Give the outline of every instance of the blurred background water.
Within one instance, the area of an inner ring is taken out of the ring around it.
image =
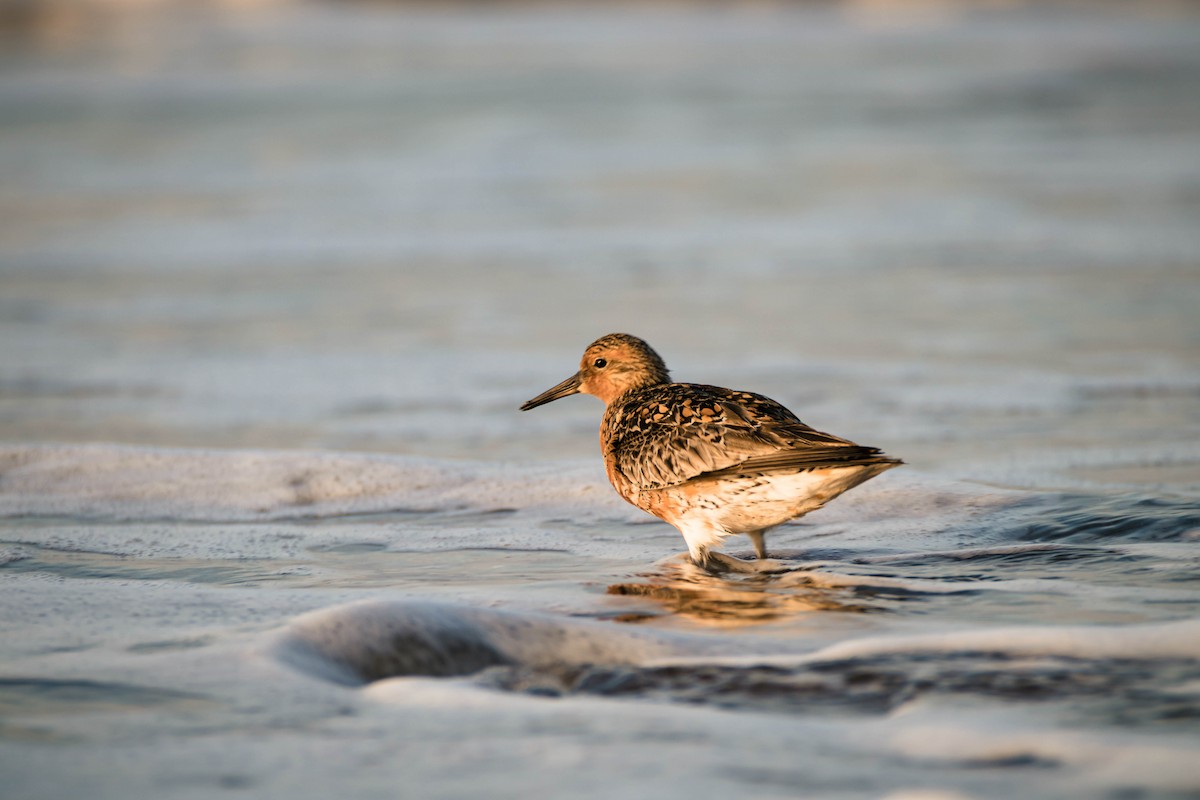
[[[727,725],[753,738],[754,717],[643,717],[636,706],[564,706],[562,719],[526,697],[499,737],[522,752],[501,757],[467,736],[482,785],[456,782],[453,758],[412,756],[413,748],[459,745],[479,721],[456,704],[403,726],[332,694],[306,687],[287,699],[304,723],[247,712],[286,680],[248,679],[234,702],[228,665],[202,679],[188,670],[308,610],[385,591],[555,612],[663,629],[718,629],[708,644],[742,653],[768,620],[772,647],[811,648],[869,633],[942,632],[998,624],[1164,623],[1195,617],[1200,458],[1200,13],[1195,3],[752,3],[8,2],[0,6],[0,444],[6,648],[0,709],[96,702],[163,709],[139,734],[109,720],[0,728],[28,796],[58,796],[75,782],[100,796],[206,796],[214,787],[309,797],[327,780],[354,781],[397,734],[425,797],[508,787],[515,797],[562,788],[603,797],[611,764],[642,764],[626,794],[748,785],[781,797],[814,785],[834,796],[881,796],[898,786],[940,786],[942,797],[1187,796],[1198,708],[1195,670],[1166,655],[1155,668],[1101,660],[1078,670],[926,659],[866,666],[871,711],[891,715],[870,732],[807,720],[765,723],[785,753],[761,741],[728,757],[800,763],[803,774],[686,769],[698,751],[717,752]],[[654,563],[683,545],[667,525],[642,524],[607,491],[595,439],[601,407],[586,397],[519,415],[517,405],[573,372],[584,345],[612,330],[640,334],[662,353],[677,379],[752,389],[780,400],[812,425],[884,449],[909,463],[815,515],[782,551],[806,568],[774,583],[730,583]],[[696,704],[696,685],[714,686],[716,705],[808,704],[793,674],[623,672],[605,667],[582,676],[491,675],[488,690],[669,697]],[[325,779],[292,763],[298,785],[279,778],[278,759],[241,742],[242,726],[275,725],[283,752],[310,752],[326,733],[365,761]],[[390,507],[389,481],[354,483],[382,462],[312,460],[311,450],[402,456],[406,507]],[[192,747],[203,728],[220,757],[122,773],[110,763]],[[963,692],[916,725],[894,710],[944,679]],[[33,774],[60,759],[58,736],[82,736],[64,785]],[[87,684],[98,664],[147,688]],[[86,443],[165,447],[164,452],[72,449]],[[1025,639],[997,633],[996,647],[1020,658]],[[245,746],[243,772],[222,772],[221,759]],[[831,703],[857,702],[854,687],[831,686]],[[570,730],[544,754],[544,724]],[[367,794],[388,782],[367,770]],[[1021,706],[1034,694],[1060,705]]]
[[[153,4],[102,6],[32,3],[24,25],[9,29],[0,63],[0,261],[4,286],[0,364],[0,439],[317,448],[535,459],[592,448],[596,410],[585,401],[518,418],[512,407],[569,372],[585,344],[607,331],[627,330],[650,340],[681,379],[746,386],[776,396],[822,426],[890,446],[910,460],[996,478],[988,464],[1073,452],[1088,477],[1195,483],[1195,462],[1172,449],[1196,436],[1200,372],[1200,142],[1198,23],[1191,6],[1023,6],[1005,9],[874,4],[627,5]],[[1125,462],[1161,470],[1131,476]]]

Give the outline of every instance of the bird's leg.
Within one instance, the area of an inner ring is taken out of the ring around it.
[[[756,555],[759,560],[763,560],[767,558],[765,543],[765,530],[748,531],[746,534],[750,539],[753,545]]]

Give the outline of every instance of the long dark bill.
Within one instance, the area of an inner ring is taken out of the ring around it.
[[[576,374],[525,403],[520,407],[520,411],[526,411],[553,401],[579,392],[581,379],[579,374]]]

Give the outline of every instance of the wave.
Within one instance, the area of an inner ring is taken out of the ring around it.
[[[648,565],[683,549],[673,530],[620,501],[608,486],[597,463],[584,462],[515,463],[333,453],[175,449],[98,445],[0,445],[0,523],[7,521],[0,561],[37,568],[36,552],[95,552],[151,558],[294,558],[306,552],[350,552],[356,549],[441,551],[477,547],[516,551],[557,549],[582,556],[600,556]],[[894,472],[774,534],[770,571],[795,574],[773,580],[796,595],[806,586],[853,585],[862,593],[964,593],[971,581],[999,582],[1012,577],[1062,577],[1065,571],[1100,567],[1120,585],[1123,569],[1153,566],[1131,547],[1148,543],[1200,541],[1200,505],[1185,497],[1032,493],[943,480],[912,470]],[[748,556],[747,540],[734,536],[726,549]],[[1172,580],[1188,577],[1174,568]],[[648,593],[632,585],[627,594]]]
[[[516,666],[536,670],[553,670],[593,663],[628,664],[686,651],[687,647],[665,634],[531,613],[522,613],[415,601],[366,601],[311,613],[296,620],[272,649],[281,660],[310,674],[350,686],[398,676],[452,677],[473,674],[492,666]]]
[[[326,518],[391,513],[438,513],[537,510],[578,519],[614,518],[635,522],[649,519],[619,501],[608,487],[598,462],[490,462],[322,452],[179,449],[93,444],[85,445],[0,445],[0,515],[59,516],[132,520],[249,521]],[[881,521],[904,521],[915,538],[951,526],[972,526],[992,532],[989,541],[1087,542],[1105,540],[1162,541],[1200,537],[1200,502],[1191,497],[1135,494],[1065,494],[1007,490],[978,484],[948,481],[911,469],[857,489],[854,495],[805,518],[825,524],[870,526]]]
[[[585,695],[709,705],[732,709],[804,714],[823,713],[885,714],[927,695],[970,695],[1016,702],[1034,702],[1071,697],[1094,700],[1089,712],[1111,721],[1166,725],[1200,718],[1200,696],[1180,689],[1200,681],[1200,619],[1155,625],[1019,627],[899,636],[862,637],[805,653],[784,652],[795,643],[776,639],[711,638],[527,613],[418,602],[369,601],[314,612],[297,619],[271,649],[278,659],[315,677],[354,687],[400,677],[471,678],[472,686],[544,696]],[[760,652],[743,654],[748,645]]]

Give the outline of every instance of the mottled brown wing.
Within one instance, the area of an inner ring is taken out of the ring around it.
[[[751,471],[764,472],[891,461],[875,450],[808,427],[782,405],[760,395],[695,384],[667,384],[638,394],[621,407],[622,429],[607,443],[616,466],[639,490],[655,489],[699,479]]]

